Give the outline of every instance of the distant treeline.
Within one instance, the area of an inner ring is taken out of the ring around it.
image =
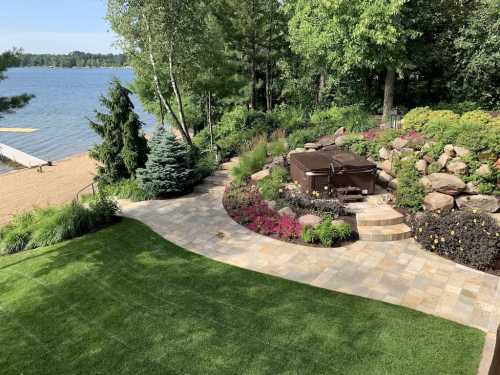
[[[119,67],[127,65],[127,60],[125,56],[121,54],[117,55],[113,54],[95,54],[76,51],[68,54],[34,54],[24,53],[18,56],[18,67],[51,67],[49,66],[66,68],[77,67]]]

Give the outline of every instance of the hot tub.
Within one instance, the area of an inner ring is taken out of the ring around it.
[[[358,155],[351,152],[336,150],[330,150],[326,151],[321,151],[298,153],[290,155],[290,171],[292,179],[300,184],[305,192],[322,191],[327,187],[327,189],[336,188],[359,188],[363,195],[373,194],[375,190],[376,174],[377,168],[375,164]]]

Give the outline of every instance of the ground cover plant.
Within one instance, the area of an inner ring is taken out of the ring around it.
[[[417,216],[411,222],[413,234],[416,240],[427,250],[449,258],[459,263],[482,270],[489,270],[496,266],[496,262],[500,259],[500,228],[493,217],[483,213],[466,211],[448,211],[444,212],[427,213]]]
[[[247,374],[410,374],[476,374],[484,340],[484,333],[446,320],[401,307],[309,286],[219,263],[186,251],[165,240],[140,223],[125,219],[120,223],[91,235],[57,245],[0,259],[0,292],[1,346],[0,363],[3,374],[140,374],[233,374],[236,368]]]

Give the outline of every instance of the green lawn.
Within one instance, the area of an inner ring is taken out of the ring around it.
[[[0,258],[0,369],[1,374],[218,374],[343,374],[476,374],[484,339],[483,332],[403,308],[307,286],[221,264],[190,253],[166,241],[138,222],[126,220],[106,230],[56,246]]]

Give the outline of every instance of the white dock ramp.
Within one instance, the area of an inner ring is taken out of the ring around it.
[[[0,143],[0,156],[12,161],[25,167],[30,168],[38,167],[48,165],[48,162],[30,155],[26,153],[6,145]]]

